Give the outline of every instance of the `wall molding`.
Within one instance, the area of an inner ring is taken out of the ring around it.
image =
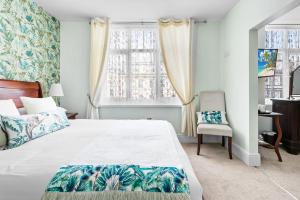
[[[237,144],[233,143],[232,146],[232,148],[233,154],[249,166],[254,166],[252,167],[260,166],[261,164],[261,157],[259,153],[255,154],[250,154],[244,149]]]

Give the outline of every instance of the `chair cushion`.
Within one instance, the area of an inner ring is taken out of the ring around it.
[[[197,133],[199,134],[212,135],[227,136],[232,137],[232,129],[228,125],[218,124],[199,124],[197,128]]]

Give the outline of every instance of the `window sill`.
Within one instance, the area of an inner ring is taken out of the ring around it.
[[[100,107],[107,108],[140,108],[138,107],[143,108],[180,108],[183,106],[179,104],[103,104],[105,105],[101,105]]]

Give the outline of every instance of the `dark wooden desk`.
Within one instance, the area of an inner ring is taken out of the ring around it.
[[[300,100],[278,99],[272,99],[273,104],[272,109],[272,111],[276,112],[281,113],[284,115],[280,117],[280,125],[282,129],[283,134],[281,142],[282,142],[282,146],[288,151],[286,152],[297,155],[300,151]],[[276,128],[274,123],[274,129]]]
[[[282,159],[279,151],[279,147],[282,137],[282,130],[280,126],[280,116],[281,116],[284,114],[273,112],[269,113],[258,113],[259,116],[264,117],[270,117],[274,119],[275,124],[277,131],[277,138],[275,144],[276,145],[266,144],[268,143],[262,144],[260,145],[263,146],[267,148],[275,149],[275,151],[277,155],[279,162],[282,162]]]

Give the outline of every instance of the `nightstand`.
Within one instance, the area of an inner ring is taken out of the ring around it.
[[[66,114],[69,120],[70,119],[76,119],[76,115],[77,117],[78,113],[67,112]]]

